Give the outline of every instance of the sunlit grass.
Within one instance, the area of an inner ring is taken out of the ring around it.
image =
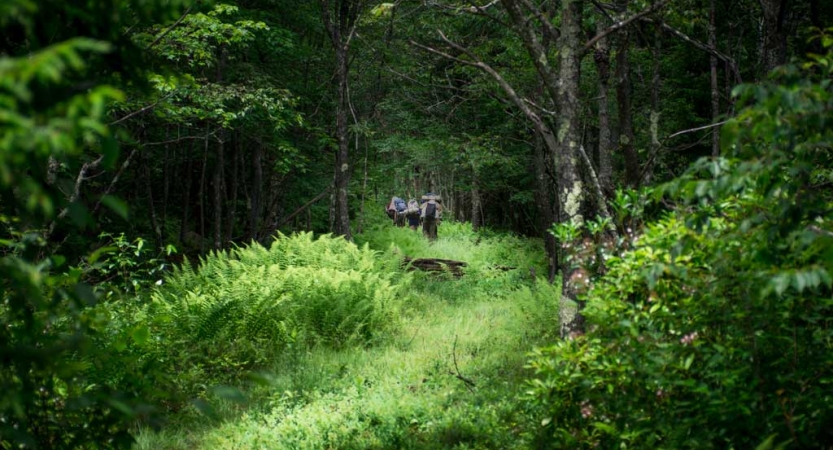
[[[525,441],[516,423],[527,419],[517,408],[517,397],[523,390],[525,354],[557,330],[557,287],[529,277],[527,265],[534,266],[543,261],[534,244],[516,237],[498,235],[479,239],[466,224],[443,223],[439,240],[429,244],[418,231],[379,226],[356,239],[384,252],[400,252],[407,256],[455,259],[469,262],[469,268],[462,280],[441,280],[418,272],[412,290],[401,298],[403,315],[399,329],[380,337],[374,346],[336,350],[321,347],[290,349],[261,374],[263,381],[248,388],[250,403],[246,409],[225,402],[219,411],[224,420],[184,419],[160,433],[141,431],[136,449],[235,448],[299,449],[367,448],[523,448]],[[522,267],[516,270],[494,269],[512,264]]]

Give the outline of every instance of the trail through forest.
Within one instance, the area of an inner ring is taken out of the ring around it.
[[[404,251],[391,245],[395,239],[413,256],[468,259],[473,267],[463,278],[414,273],[413,287],[402,299],[402,320],[396,330],[368,347],[295,349],[273,363],[264,376],[268,381],[247,392],[250,402],[241,406],[226,401],[221,422],[193,418],[158,434],[146,430],[140,433],[136,449],[235,448],[291,449],[361,448],[529,448],[518,423],[527,419],[518,408],[517,398],[524,390],[526,354],[557,330],[557,287],[529,279],[536,260],[515,261],[522,269],[505,271],[506,255],[523,242],[499,235],[473,247],[466,225],[444,223],[440,239],[431,246],[417,233],[400,229],[380,230],[365,237],[373,247],[395,252]]]

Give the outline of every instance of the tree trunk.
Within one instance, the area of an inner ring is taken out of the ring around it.
[[[231,185],[229,190],[229,194],[225,232],[224,245],[232,241],[237,209],[238,193],[238,173],[240,169],[240,161],[242,154],[240,151],[240,135],[235,138],[231,153],[232,164]]]
[[[256,241],[258,238],[259,222],[261,207],[261,201],[263,189],[262,182],[262,167],[261,165],[263,153],[262,144],[258,142],[254,147],[252,162],[252,187],[251,198],[249,206],[249,241]]]
[[[208,128],[207,126],[206,139],[204,145],[204,150],[200,180],[200,186],[198,194],[200,207],[200,253],[204,254],[206,249],[205,248],[205,189],[206,173],[208,149],[209,145]]]
[[[224,161],[224,146],[221,133],[221,139],[217,144],[215,156],[215,165],[212,183],[213,185],[213,214],[214,212],[213,235],[214,243],[213,247],[215,251],[219,251],[223,245],[222,239],[223,235],[222,231],[223,219],[222,209],[223,203],[223,179],[224,173],[223,169]]]
[[[632,115],[629,54],[630,40],[630,32],[626,29],[622,29],[617,36],[616,73],[616,93],[618,108],[619,136],[619,149],[624,159],[626,180],[627,184],[631,187],[639,187],[639,163],[634,144],[634,135],[632,121]],[[617,4],[620,14],[624,17],[627,13],[629,0],[619,0]]]
[[[159,249],[163,248],[163,243],[161,231],[157,217],[153,196],[153,180],[149,162],[146,158],[142,158],[143,171],[145,175],[145,184],[151,221],[151,225],[153,230],[156,243],[156,248]]]
[[[473,172],[473,180],[471,192],[472,197],[471,212],[472,210],[471,220],[472,230],[476,231],[482,226],[481,207],[481,199],[479,189],[479,184],[476,172]]]
[[[654,44],[651,51],[653,64],[651,84],[650,107],[650,123],[651,145],[650,156],[642,172],[642,182],[647,185],[651,183],[654,168],[661,149],[661,145],[659,138],[660,102],[661,80],[660,72],[661,64],[661,57],[662,35],[661,30],[655,26],[654,35]]]
[[[534,171],[536,180],[535,199],[539,215],[539,234],[543,237],[548,263],[548,271],[547,278],[550,283],[554,282],[557,271],[557,248],[555,238],[549,231],[550,227],[556,221],[555,212],[553,208],[552,193],[552,185],[550,178],[548,167],[548,153],[544,147],[542,137],[536,133],[534,143]]]
[[[171,172],[170,168],[171,162],[171,150],[168,145],[165,145],[164,150],[164,157],[162,169],[163,171],[163,186],[162,209],[162,215],[161,219],[162,227],[162,237],[163,241],[167,240],[167,217],[170,189],[170,176]],[[174,159],[176,155],[176,151],[174,149]]]
[[[348,240],[352,240],[349,218],[348,197],[348,187],[350,178],[348,128],[348,104],[347,91],[349,71],[347,48],[342,46],[336,53],[337,64],[338,96],[336,132],[338,145],[336,156],[336,167],[335,180],[336,196],[335,227],[332,231],[337,235],[342,235]]]
[[[364,2],[359,0],[320,0],[322,11],[322,20],[331,40],[334,49],[336,65],[337,98],[336,111],[336,135],[338,146],[336,151],[334,183],[334,197],[332,229],[334,234],[343,236],[349,240],[353,240],[350,226],[348,200],[348,189],[351,172],[349,161],[348,127],[349,95],[348,87],[349,79],[349,50],[351,41],[354,34],[357,19]]]
[[[714,55],[710,55],[710,78],[711,100],[711,111],[712,123],[717,123],[720,112],[719,99],[719,91],[717,70],[718,58]],[[708,40],[708,45],[713,48],[717,49],[716,40],[715,7],[715,0],[710,0],[709,13]],[[711,130],[712,136],[712,156],[716,157],[720,155],[719,138],[719,127],[715,127]]]
[[[364,168],[361,198],[359,219],[358,224],[358,228],[357,232],[362,233],[364,222],[364,218],[365,202],[367,185],[368,173],[368,146],[367,139],[365,139],[365,147]]]
[[[184,183],[182,186],[183,200],[183,205],[182,209],[183,211],[182,220],[180,225],[179,242],[184,243],[186,238],[186,234],[188,230],[188,225],[190,209],[190,196],[192,184],[193,159],[186,153],[187,162]]]
[[[598,147],[597,156],[599,181],[605,193],[610,196],[613,192],[612,177],[612,167],[610,158],[611,148],[611,137],[608,94],[609,90],[610,66],[610,49],[607,38],[602,38],[595,44],[594,59],[598,74],[598,94],[597,98],[598,116]],[[596,33],[603,31],[605,27],[601,20],[596,20]]]
[[[581,222],[580,208],[584,199],[584,189],[577,168],[577,158],[580,142],[579,116],[580,112],[579,96],[581,19],[582,5],[579,0],[562,0],[561,34],[558,40],[559,56],[559,85],[557,103],[559,109],[558,122],[557,151],[555,165],[558,189],[558,223]],[[575,302],[577,306],[575,316],[569,319],[568,323],[562,324],[562,334],[584,330],[584,319],[581,313],[584,303],[577,300],[575,288],[571,282],[572,269],[565,258],[560,262],[562,278],[562,300]]]
[[[776,67],[785,63],[787,58],[787,38],[788,34],[787,17],[789,6],[789,0],[759,0],[762,12],[763,26],[761,40],[762,44],[761,55],[761,65],[764,75]]]

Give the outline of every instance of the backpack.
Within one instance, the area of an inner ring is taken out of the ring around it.
[[[407,208],[405,212],[405,215],[410,216],[412,216],[420,213],[420,209],[419,205],[416,200],[410,200],[407,207]]]
[[[431,200],[426,203],[423,216],[425,218],[430,218],[432,219],[436,217],[436,202],[432,200]]]
[[[393,200],[394,206],[397,212],[402,213],[407,209],[406,204],[404,200],[400,198],[396,197]]]

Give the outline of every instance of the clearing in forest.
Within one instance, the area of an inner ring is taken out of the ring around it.
[[[429,245],[420,234],[406,229],[378,228],[356,238],[382,254],[416,258],[441,258],[467,261],[464,277],[401,271],[401,277],[408,277],[406,290],[397,295],[396,325],[369,343],[335,348],[325,345],[287,347],[262,373],[261,383],[252,383],[246,390],[247,403],[220,402],[219,419],[184,413],[158,433],[141,430],[136,449],[184,448],[347,449],[528,448],[529,413],[518,400],[524,390],[526,353],[552,336],[557,328],[557,287],[532,278],[531,273],[543,273],[540,243],[502,234],[474,235],[467,224],[443,224],[439,240]]]

